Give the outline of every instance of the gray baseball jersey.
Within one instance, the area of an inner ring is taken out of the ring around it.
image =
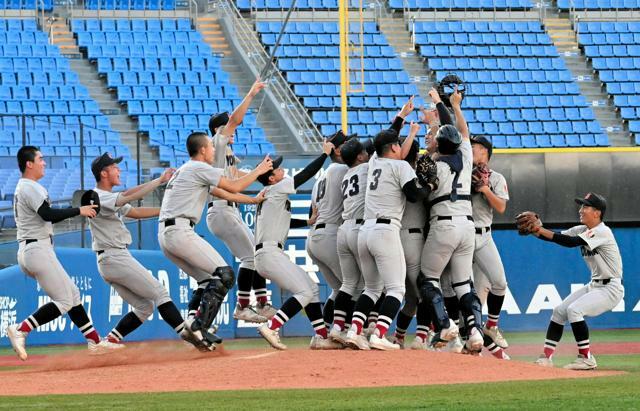
[[[212,187],[217,186],[223,174],[223,170],[212,166],[203,162],[190,160],[184,164],[176,171],[167,185],[160,212],[159,221],[163,221],[174,218],[185,218],[197,224],[201,217],[202,212]]]
[[[284,243],[288,235],[291,217],[291,204],[288,196],[296,192],[293,178],[289,177],[285,177],[279,182],[273,185],[266,187],[264,191],[265,200],[257,208],[257,214],[255,228],[255,238],[256,244],[267,242],[271,242]]]
[[[365,197],[365,219],[387,218],[392,220],[392,223],[400,227],[400,223],[405,209],[406,197],[402,189],[406,183],[416,178],[415,172],[406,161],[385,158],[381,158],[374,156],[369,162],[369,166],[367,178],[368,187]]]
[[[17,229],[17,237],[18,243],[27,239],[45,239],[49,237],[53,234],[53,230],[52,223],[44,221],[37,212],[40,207],[45,201],[50,202],[47,190],[37,182],[30,179],[22,178],[17,183],[14,195],[14,213]]]
[[[344,175],[341,186],[342,187],[343,209],[342,218],[344,221],[352,219],[364,219],[364,203],[367,185],[367,178],[369,163],[364,163],[348,170]]]
[[[405,209],[401,222],[402,228],[405,229],[412,229],[417,228],[422,229],[425,227],[426,219],[426,210],[423,201],[419,201],[414,203],[410,202],[406,202]]]
[[[472,196],[472,201],[473,215],[475,226],[479,228],[489,227],[492,225],[493,217],[493,209],[482,193],[474,193]],[[506,179],[505,179],[503,175],[491,169],[491,174],[489,180],[489,186],[492,192],[498,197],[504,200],[508,201],[509,197]]]
[[[132,241],[130,232],[123,223],[122,218],[127,215],[133,207],[129,204],[125,204],[121,206],[116,206],[116,202],[120,194],[99,189],[94,188],[100,199],[100,211],[96,217],[89,220],[89,226],[92,236],[92,249],[95,251],[116,248],[122,249],[127,247]]]
[[[458,184],[457,191],[458,195],[470,195],[471,191],[471,176],[473,165],[473,158],[471,145],[469,140],[464,139],[459,148],[462,154],[463,167],[458,178]],[[472,216],[472,206],[470,201],[459,200],[454,202],[450,201],[443,201],[432,206],[430,216]],[[430,201],[441,196],[451,194],[455,175],[456,174],[451,172],[449,165],[441,161],[436,161],[438,171],[439,183],[438,189],[432,192],[429,196]]]
[[[600,280],[614,278],[622,278],[622,262],[620,252],[616,241],[610,228],[602,222],[597,226],[589,230],[585,225],[576,226],[562,232],[562,234],[581,237],[587,244],[587,246],[581,246],[581,253],[587,265],[591,271],[592,280]]]
[[[317,187],[315,195],[315,203],[318,210],[318,216],[317,223],[336,224],[342,224],[343,200],[341,186],[344,176],[350,168],[344,164],[332,163],[327,169],[323,176],[317,182]]]
[[[216,168],[223,169],[223,175],[228,178],[233,179],[237,178],[237,175],[233,171],[239,162],[239,159],[234,154],[228,143],[229,141],[229,137],[220,133],[224,130],[224,125],[212,139],[215,150],[214,164],[212,165]],[[218,200],[220,199],[212,195],[212,200]]]

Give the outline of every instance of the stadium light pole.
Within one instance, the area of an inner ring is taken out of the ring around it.
[[[339,0],[339,43],[340,65],[340,76],[341,110],[341,125],[343,133],[347,134],[348,121],[348,115],[347,95],[349,84],[348,48],[349,32],[348,9],[348,0]]]

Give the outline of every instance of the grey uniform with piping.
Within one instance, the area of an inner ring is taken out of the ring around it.
[[[16,187],[14,197],[14,213],[17,229],[17,238],[19,245],[17,258],[19,266],[24,273],[35,279],[59,310],[63,314],[81,303],[81,299],[79,290],[56,257],[52,242],[53,229],[52,223],[43,220],[37,211],[44,202],[50,202],[47,190],[40,184],[30,179],[20,178]]]
[[[417,285],[417,279],[420,272],[420,260],[425,241],[423,233],[426,220],[426,211],[423,201],[414,202],[406,202],[405,210],[401,222],[400,236],[403,248],[406,264],[406,286],[405,305],[402,310],[408,315],[415,314],[419,296]]]
[[[133,207],[129,204],[116,206],[117,199],[121,194],[94,188],[100,199],[100,211],[96,217],[89,220],[89,227],[92,234],[92,248],[97,254],[98,271],[103,279],[116,290],[121,297],[129,304],[140,321],[144,322],[154,311],[154,305],[159,306],[172,300],[167,291],[153,275],[133,257],[127,248],[131,243],[131,234],[124,224],[123,219]]]

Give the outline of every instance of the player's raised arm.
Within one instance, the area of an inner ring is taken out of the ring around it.
[[[267,155],[262,162],[257,165],[255,169],[248,173],[244,176],[237,179],[232,180],[225,177],[221,177],[217,187],[231,193],[238,193],[244,190],[256,180],[261,175],[273,169],[273,164],[271,158]]]
[[[306,167],[293,177],[294,181],[294,187],[296,188],[300,186],[306,182],[314,176],[322,167],[326,159],[335,147],[332,143],[325,139],[323,143],[323,153],[318,157],[306,166]]]
[[[469,140],[470,136],[468,126],[463,113],[461,109],[462,95],[458,91],[457,86],[455,86],[453,94],[450,96],[450,100],[456,119],[456,127],[460,133],[462,138]]]
[[[175,170],[174,168],[167,168],[160,177],[143,184],[139,185],[120,193],[116,201],[116,206],[121,206],[128,203],[142,199],[147,195],[163,184],[167,183],[172,177]]]
[[[130,218],[139,219],[143,219],[157,217],[160,212],[160,208],[156,207],[132,207],[126,215],[126,217]]]
[[[213,188],[210,193],[216,197],[232,202],[236,203],[249,204],[259,204],[265,200],[264,193],[260,192],[259,194],[254,197],[249,196],[239,193],[231,193],[219,188]]]
[[[259,93],[262,90],[266,87],[266,83],[261,81],[258,79],[253,84],[250,90],[240,104],[236,108],[230,116],[228,123],[224,127],[222,133],[226,136],[232,135],[240,124],[242,124],[244,118],[253,100]]]

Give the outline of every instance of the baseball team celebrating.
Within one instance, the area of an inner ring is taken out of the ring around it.
[[[185,142],[190,159],[176,170],[168,168],[159,178],[124,191],[113,192],[120,184],[120,159],[105,153],[93,160],[91,168],[97,185],[83,195],[81,208],[52,209],[46,189],[37,182],[45,175],[46,162],[36,146],[23,146],[16,155],[22,176],[17,185],[14,198],[19,265],[24,273],[35,279],[51,300],[19,323],[9,326],[6,333],[20,360],[27,360],[26,341],[28,333],[66,313],[87,339],[90,354],[103,354],[124,348],[122,341],[157,309],[165,322],[187,343],[206,353],[222,342],[213,323],[225,297],[237,282],[237,302],[234,319],[261,324],[257,331],[274,349],[285,350],[279,330],[303,309],[314,331],[310,349],[396,350],[405,348],[479,354],[484,346],[498,359],[509,359],[507,341],[497,325],[507,289],[505,271],[491,231],[494,211],[504,214],[509,197],[506,178],[489,167],[493,145],[485,136],[471,136],[461,108],[463,94],[456,89],[450,94],[429,91],[435,110],[421,110],[427,129],[424,154],[416,139],[421,126],[411,121],[407,138],[399,137],[407,116],[415,110],[412,97],[400,110],[388,129],[381,130],[371,141],[337,132],[324,141],[321,154],[294,176],[287,176],[280,157],[266,157],[251,171],[240,170],[232,148],[235,133],[256,95],[266,86],[258,80],[232,114],[223,113],[210,117],[210,134],[194,131]],[[578,345],[578,357],[564,368],[586,370],[598,367],[589,347],[589,332],[585,319],[612,310],[624,296],[621,258],[612,230],[603,223],[607,201],[594,192],[578,199],[580,224],[562,232],[547,230],[534,212],[522,212],[515,220],[520,233],[568,247],[578,247],[591,272],[591,282],[574,292],[553,310],[542,353],[536,364],[553,367],[552,356],[568,320]],[[79,291],[54,254],[52,224],[80,215],[88,218],[99,274],[132,308],[103,339],[99,336],[82,304]],[[132,237],[122,218],[159,218],[158,241],[165,256],[198,283],[188,304],[188,314],[184,319],[165,288],[128,251]],[[328,300],[321,302],[318,284],[283,251],[290,228],[308,227],[307,251],[331,290]],[[320,171],[328,157],[332,162],[314,184],[308,220],[292,219],[290,196]],[[206,223],[212,234],[222,241],[240,262],[237,274],[208,242],[194,231],[206,207]],[[131,205],[162,185],[166,185],[161,207],[135,207]],[[266,285],[267,279],[291,294],[277,309],[269,302]],[[257,204],[254,232],[243,222],[237,204]],[[265,187],[255,198],[241,193],[257,180]],[[417,324],[414,340],[405,345],[406,333],[415,315]],[[481,317],[483,304],[488,310],[486,321]],[[249,302],[252,288],[257,304]]]

